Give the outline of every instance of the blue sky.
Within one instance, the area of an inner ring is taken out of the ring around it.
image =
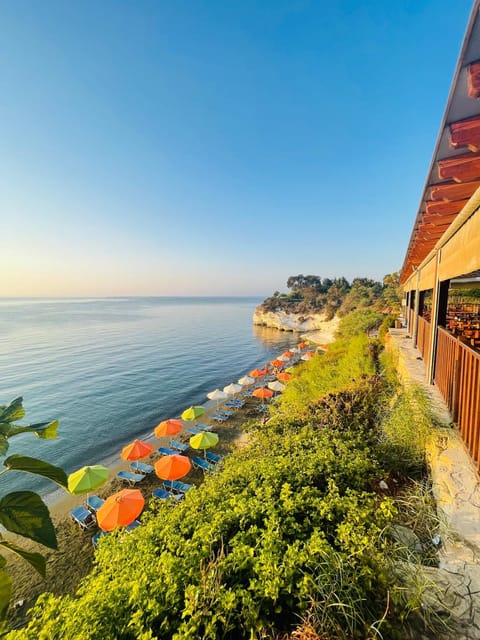
[[[79,3],[0,0],[0,274],[0,295],[266,295],[286,288],[287,277],[296,274],[378,278],[401,267],[447,98],[472,3],[462,0],[379,0],[165,1],[85,0]]]

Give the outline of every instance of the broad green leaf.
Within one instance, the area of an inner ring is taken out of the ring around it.
[[[40,554],[35,552],[30,552],[16,545],[9,541],[2,539],[0,542],[0,546],[7,549],[25,559],[32,566],[39,572],[44,578],[46,574],[46,561],[44,557]]]
[[[8,451],[9,445],[7,438],[2,434],[0,434],[0,455],[5,455],[7,451]]]
[[[60,468],[38,459],[20,455],[19,453],[14,455],[10,456],[4,460],[4,466],[11,470],[22,471],[46,477],[59,484],[63,488],[67,489],[68,483],[67,477],[64,471]]]
[[[57,437],[57,431],[59,423],[58,420],[47,423],[40,423],[31,425],[21,426],[12,426],[9,431],[7,435],[11,437],[20,433],[32,432],[38,437],[44,439],[49,439]]]
[[[0,434],[7,435],[11,428],[11,424],[8,422],[4,421],[0,421]]]
[[[22,419],[25,415],[25,411],[22,405],[23,401],[23,397],[19,397],[8,403],[10,404],[0,406],[0,422],[12,422],[16,420]]]
[[[12,492],[3,497],[0,501],[0,523],[9,531],[16,533],[52,548],[57,548],[57,544],[55,532],[48,509],[40,497],[36,493],[28,491],[21,492]]]
[[[0,570],[0,620],[4,620],[6,616],[7,609],[12,596],[12,582],[10,577],[8,573],[2,568]],[[2,565],[5,563],[3,561]]]

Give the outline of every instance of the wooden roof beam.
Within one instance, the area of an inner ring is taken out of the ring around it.
[[[467,84],[468,96],[471,98],[476,99],[480,97],[480,61],[476,61],[468,66],[467,71]]]
[[[430,201],[426,202],[426,214],[439,214],[440,216],[444,215],[457,214],[465,205],[468,202],[469,198],[452,202],[436,201]]]
[[[469,153],[441,160],[438,161],[438,174],[440,179],[452,179],[458,183],[470,181],[476,179],[480,179],[480,155],[474,155]]]
[[[434,201],[454,201],[463,200],[470,197],[480,185],[480,180],[462,183],[451,182],[432,186],[430,190],[430,198]]]
[[[480,117],[475,117],[469,119],[453,123],[449,125],[450,133],[450,145],[454,148],[467,148],[474,152],[478,151],[480,148]]]

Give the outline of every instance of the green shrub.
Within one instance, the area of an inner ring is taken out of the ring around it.
[[[381,323],[383,316],[369,309],[361,309],[354,311],[341,319],[338,328],[338,336],[342,338],[348,338],[363,333],[377,326]]]

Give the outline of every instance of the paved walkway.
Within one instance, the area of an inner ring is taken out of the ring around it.
[[[435,608],[436,598],[452,613],[453,633],[438,637],[472,640],[480,640],[480,484],[476,468],[467,451],[453,423],[446,405],[437,387],[426,382],[426,366],[405,329],[390,329],[392,347],[399,352],[399,373],[405,383],[416,382],[425,389],[432,401],[432,408],[440,425],[437,433],[428,446],[427,457],[431,472],[434,493],[438,511],[443,521],[439,568],[424,568],[425,573],[433,582],[431,593],[427,594],[428,606]]]

